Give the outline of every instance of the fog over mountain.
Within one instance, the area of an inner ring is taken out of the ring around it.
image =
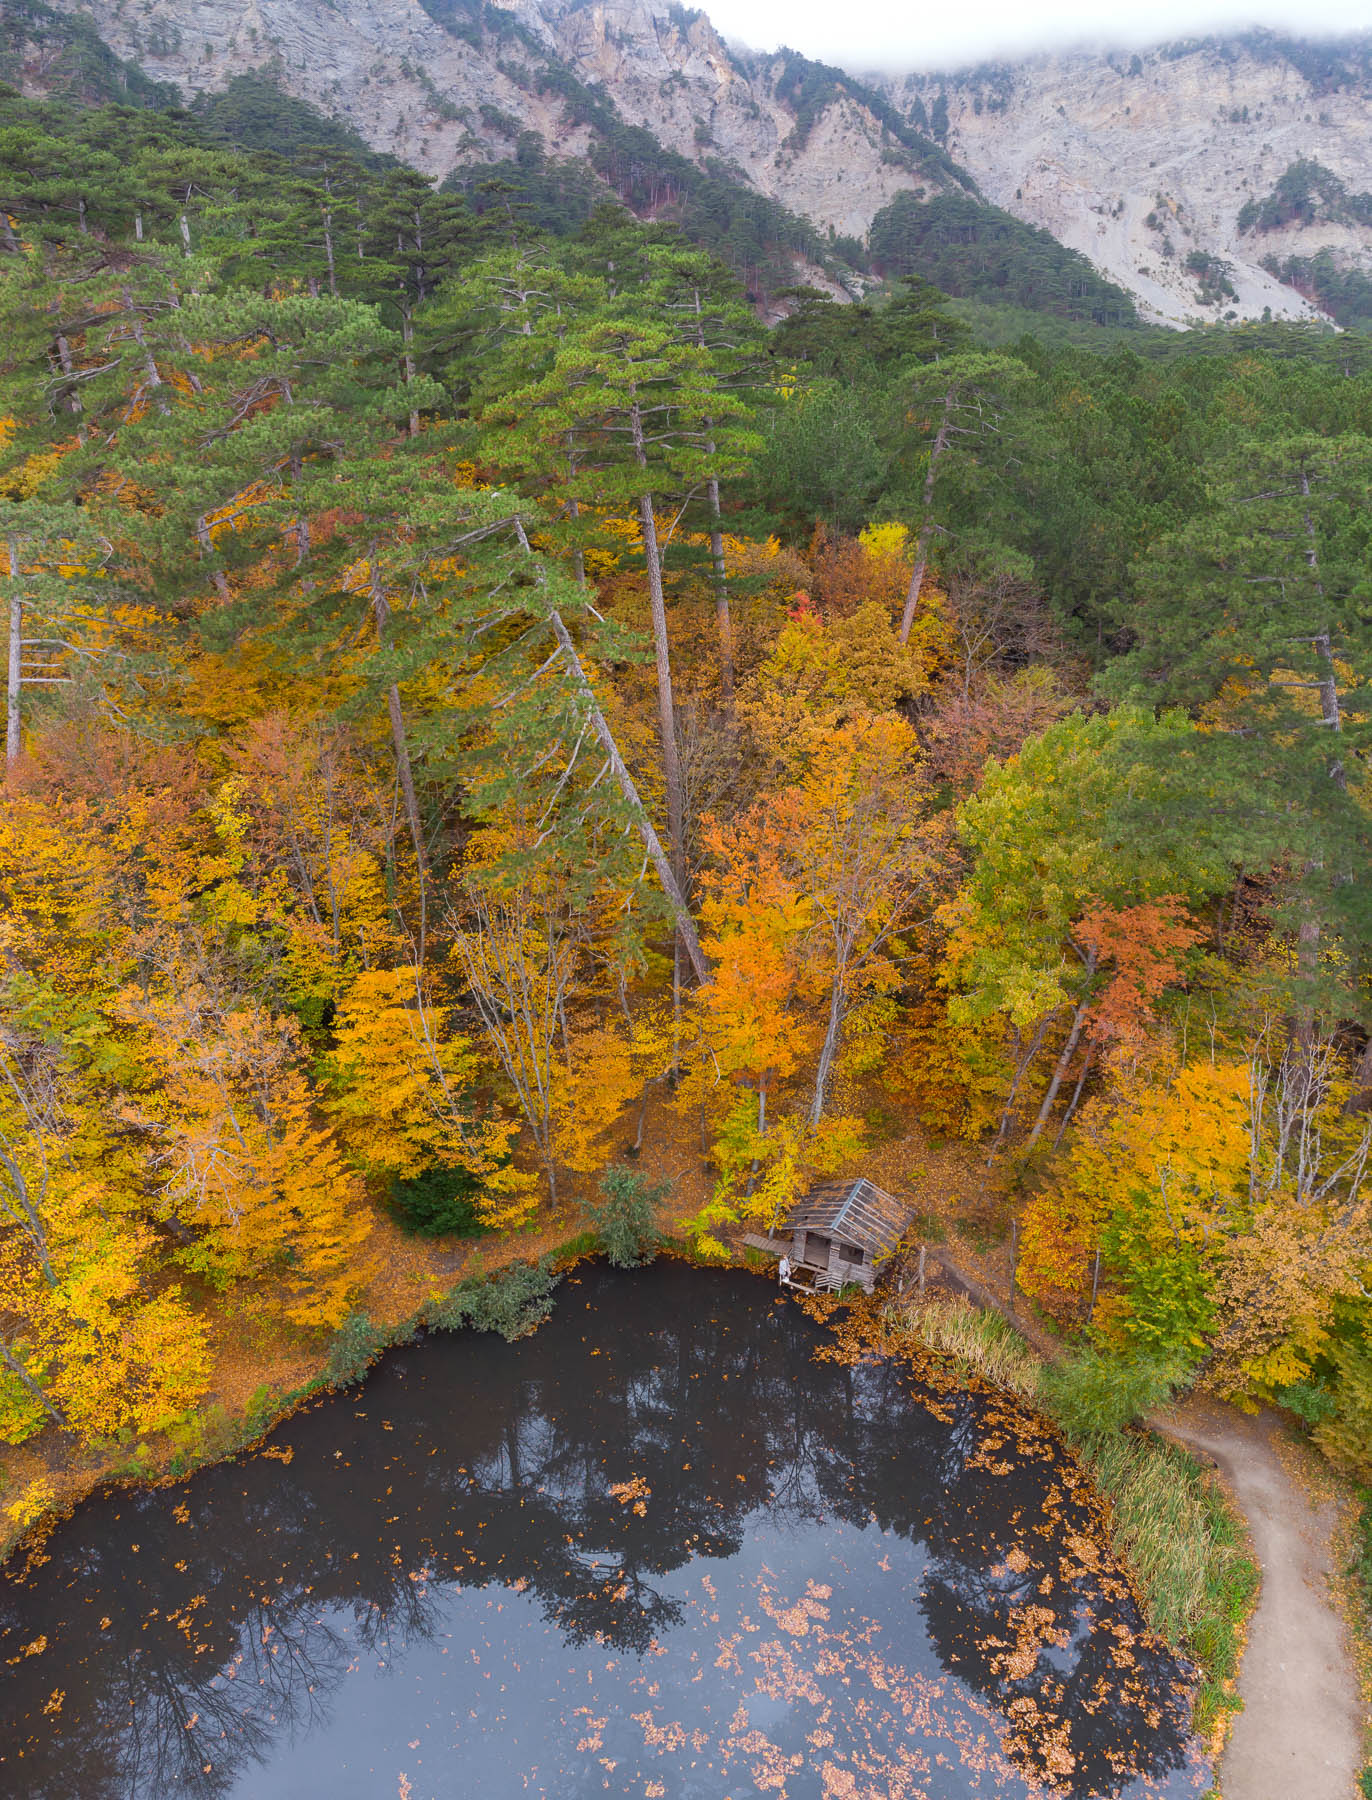
[[[984,0],[974,8],[894,8],[872,0],[836,9],[817,0],[718,0],[709,10],[716,27],[729,39],[759,50],[774,50],[784,45],[859,73],[951,70],[988,60],[1002,61],[1049,51],[1138,49],[1170,40],[1240,33],[1259,28],[1305,37],[1350,35],[1367,29],[1367,9],[1362,0],[1320,0],[1308,7],[1285,0],[1208,0],[1162,0],[1145,8],[1105,17],[1092,0],[1052,0],[1052,4],[1026,9],[1007,0]]]

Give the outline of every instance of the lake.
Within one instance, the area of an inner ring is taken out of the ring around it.
[[[97,1493],[51,1535],[42,1564],[0,1577],[0,1792],[22,1800],[503,1800],[627,1796],[645,1800],[948,1800],[965,1795],[1180,1796],[1200,1793],[1208,1773],[1188,1734],[1186,1670],[1147,1633],[1080,1476],[1051,1433],[1008,1399],[920,1382],[901,1362],[816,1359],[831,1334],[759,1277],[665,1261],[632,1273],[584,1264],[558,1289],[553,1319],[516,1345],[474,1333],[436,1334],[388,1354],[362,1386],[312,1402],[254,1451],[170,1487]]]

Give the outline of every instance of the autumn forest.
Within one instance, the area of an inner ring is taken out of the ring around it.
[[[216,1392],[216,1349],[249,1306],[313,1347],[348,1329],[388,1244],[410,1233],[520,1240],[553,1213],[653,1183],[657,1135],[692,1143],[705,1185],[667,1224],[700,1257],[724,1259],[818,1176],[854,1172],[897,1125],[954,1158],[1002,1233],[1014,1222],[1019,1292],[1046,1329],[1226,1398],[1285,1406],[1335,1461],[1372,1476],[1372,914],[1368,876],[1372,629],[1372,355],[1360,336],[1271,324],[1176,333],[1042,321],[1014,334],[913,276],[844,305],[816,287],[768,290],[671,227],[602,205],[588,219],[534,224],[518,191],[442,192],[414,172],[331,141],[245,149],[182,116],[9,99],[0,118],[0,570],[7,635],[6,775],[0,801],[0,1439],[127,1443],[187,1419]]]

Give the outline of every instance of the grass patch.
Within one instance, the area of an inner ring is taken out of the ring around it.
[[[927,1347],[951,1359],[961,1372],[977,1374],[1028,1399],[1036,1399],[1042,1364],[1019,1333],[997,1313],[980,1310],[959,1300],[934,1299],[906,1315],[907,1321]]]
[[[913,1216],[906,1235],[911,1242],[933,1245],[943,1244],[947,1239],[947,1228],[945,1222],[939,1214],[926,1211],[917,1211]]]
[[[979,1254],[983,1255],[1005,1243],[1009,1234],[1009,1219],[982,1214],[974,1216],[957,1218],[953,1222],[953,1230]]]
[[[1245,1549],[1243,1530],[1212,1477],[1187,1452],[1146,1431],[1132,1430],[1095,1438],[1079,1449],[1082,1460],[1112,1504],[1112,1546],[1137,1575],[1150,1627],[1193,1659],[1200,1673],[1193,1708],[1194,1729],[1210,1742],[1227,1714],[1240,1708],[1232,1687],[1242,1649],[1244,1629],[1257,1595],[1259,1572]]]
[[[1188,1453],[1132,1423],[1169,1385],[1156,1369],[1122,1370],[1091,1352],[1058,1365],[1046,1365],[1004,1317],[941,1297],[901,1315],[907,1327],[927,1348],[947,1358],[962,1372],[971,1372],[1034,1403],[1057,1422],[1110,1505],[1112,1549],[1136,1576],[1149,1626],[1197,1665],[1199,1679],[1193,1709],[1194,1729],[1211,1742],[1226,1715],[1239,1707],[1232,1690],[1247,1621],[1256,1597],[1259,1571],[1245,1550],[1243,1530],[1213,1478]],[[1372,1509],[1365,1509],[1365,1578],[1372,1584]]]

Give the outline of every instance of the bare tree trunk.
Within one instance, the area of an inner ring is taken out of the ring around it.
[[[639,520],[647,570],[656,666],[660,733],[667,800],[669,840],[674,872],[683,895],[687,889],[684,829],[684,782],[676,739],[675,718],[660,547],[658,542],[651,492],[644,490],[639,499]],[[645,473],[648,465],[641,412],[636,399],[631,410],[631,428],[635,459]]]
[[[1094,1060],[1095,1046],[1091,1045],[1087,1049],[1079,1076],[1053,1142],[1052,1150],[1056,1150],[1075,1111]]]
[[[7,700],[6,762],[9,768],[17,761],[21,750],[21,707],[23,604],[18,539],[11,536],[7,541],[10,587],[8,615]]]
[[[1007,1134],[1013,1117],[1015,1104],[1024,1076],[1036,1057],[1055,1012],[1049,1012],[1040,1022],[1028,1049],[1018,1063],[1012,1085],[1001,1114],[996,1135],[987,1158],[986,1167],[990,1167]]]
[[[932,501],[938,462],[946,450],[950,434],[954,394],[951,388],[945,397],[943,418],[931,449],[922,498],[921,527],[916,549],[914,566],[903,613],[899,639],[902,645],[907,642],[919,603],[927,567],[929,542],[932,532]]]
[[[1322,722],[1337,736],[1341,730],[1341,716],[1330,632],[1324,630],[1309,640],[1321,664],[1321,674],[1316,686],[1321,698]],[[1322,923],[1307,899],[1298,933],[1297,966],[1308,994],[1312,994],[1318,971]],[[1315,579],[1315,592],[1323,599],[1324,590],[1319,568],[1318,545],[1313,516],[1307,507],[1303,519],[1307,540],[1305,560]],[[1313,1045],[1316,1027],[1313,999],[1303,999],[1296,1023],[1296,1038],[1308,1052]],[[1335,749],[1328,771],[1329,778],[1342,790],[1346,790],[1346,773],[1342,759]],[[1300,483],[1303,496],[1308,502],[1311,494],[1308,468],[1300,467]],[[1321,865],[1313,861],[1306,864],[1307,874]]]
[[[413,325],[411,311],[407,304],[402,310],[402,339],[404,347],[403,361],[405,374],[406,386],[412,385],[416,378],[416,369],[412,351],[413,337]],[[408,418],[409,436],[413,439],[420,435],[420,423],[418,411],[411,408]]]
[[[332,227],[332,207],[326,206],[323,210],[323,232],[330,293],[336,298],[338,294],[335,255]]]
[[[817,1066],[815,1088],[809,1118],[810,1127],[815,1130],[822,1120],[828,1085],[837,1051],[844,1021],[844,1001],[846,994],[846,966],[836,967],[831,990],[828,1023]]]
[[[668,811],[668,832],[674,871],[683,894],[686,888],[684,830],[684,782],[676,740],[674,706],[661,563],[651,495],[646,493],[639,500],[640,527],[647,565],[657,680],[659,722]]]
[[[711,972],[701,949],[696,927],[670,861],[663,848],[593,692],[573,641],[559,613],[555,610],[549,613],[550,622],[566,657],[596,735],[610,763],[615,779],[634,813],[638,830],[673,912],[677,932],[700,984],[708,983]]]
[[[1067,1039],[1056,1062],[1049,1085],[1026,1143],[1026,1149],[1032,1147],[1041,1135],[1050,1116],[1060,1088],[1073,1059],[1085,1022],[1090,994],[1085,992],[1075,1011]],[[1093,946],[1085,966],[1084,979],[1088,986],[1095,972],[1098,954]]]
[[[158,410],[165,416],[171,411],[166,398],[161,391],[163,384],[155,359],[147,345],[141,319],[130,290],[126,285],[121,293],[130,316],[132,333],[139,348],[143,352],[144,366],[150,387],[155,391]],[[182,223],[184,228],[185,221],[183,216]]]
[[[19,1359],[15,1357],[6,1343],[0,1338],[0,1360],[50,1418],[61,1430],[67,1427],[67,1419],[55,1406]]]

